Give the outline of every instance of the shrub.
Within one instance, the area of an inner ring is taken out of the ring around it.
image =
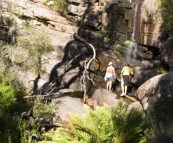
[[[22,112],[28,110],[29,105],[23,101],[22,97],[23,98],[25,91],[19,83],[15,81],[10,81],[6,76],[2,76],[1,78],[0,76],[0,99],[1,97],[0,104],[0,124],[1,122],[0,129],[0,142],[3,143],[28,143],[29,136],[33,133],[35,133],[38,131],[38,127],[34,125],[30,124],[29,124],[25,121],[21,119],[20,114]]]
[[[164,24],[166,29],[169,30],[173,29],[173,21],[172,10],[173,0],[168,0],[170,1],[166,0],[160,0],[161,2],[161,8],[160,6],[162,16],[163,18]]]
[[[22,120],[20,116],[16,115],[15,116],[0,118],[1,125],[0,128],[0,137],[1,135],[0,142],[3,143],[28,143],[29,139],[32,134],[38,134],[39,136],[38,129],[39,127],[33,124],[30,124],[23,120]]]
[[[83,142],[90,143],[143,143],[148,142],[149,138],[145,133],[146,128],[147,130],[147,120],[143,119],[141,113],[140,113],[134,110],[127,112],[128,110],[128,106],[123,106],[120,101],[119,103],[112,111],[106,104],[102,107],[97,107],[94,111],[88,107],[86,109],[86,114],[82,117],[76,116],[78,115],[71,114],[71,118],[67,124],[64,124],[64,128],[60,128],[55,131],[55,132],[43,134],[46,136],[50,138],[49,142],[54,141],[52,142],[63,143],[85,143]]]
[[[127,40],[123,43],[126,45],[132,44],[133,42],[129,40]]]
[[[50,6],[53,10],[61,12],[65,9],[67,9],[68,4],[67,0],[54,0],[52,5]],[[44,4],[45,3],[47,3],[51,0],[45,0]]]
[[[52,115],[52,109],[50,105],[44,104],[40,101],[38,100],[36,100],[33,107],[33,115],[36,119],[37,117],[40,118],[45,118],[46,119]]]
[[[44,33],[43,29],[39,29],[27,26],[23,31],[21,29],[20,33],[17,34],[19,35],[17,38],[18,44],[22,47],[22,51],[19,46],[15,49],[17,50],[17,48],[21,51],[13,54],[14,58],[14,62],[18,65],[22,65],[23,70],[30,70],[34,68],[35,74],[37,74],[37,75],[41,72],[42,68],[42,63],[41,56],[53,50],[53,46],[51,46],[49,37]],[[19,57],[20,60],[19,60],[14,57]],[[15,55],[16,53],[16,56]]]
[[[0,116],[11,114],[13,114],[13,113],[22,111],[28,108],[27,104],[25,104],[22,100],[24,99],[22,99],[24,95],[25,91],[25,90],[22,86],[18,84],[16,80],[14,84],[14,82],[9,80],[7,77],[3,76],[1,77],[0,78],[0,99],[1,97],[0,104],[1,108],[0,109]],[[23,106],[23,108],[19,108],[22,106]]]
[[[162,67],[158,65],[154,65],[153,70],[157,72],[163,74],[168,72]]]

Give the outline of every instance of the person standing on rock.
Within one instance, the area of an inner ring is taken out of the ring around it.
[[[105,77],[105,81],[107,81],[107,90],[110,92],[112,92],[112,84],[113,82],[116,78],[115,70],[113,66],[113,63],[111,62],[109,62],[106,72]]]
[[[134,75],[132,74],[134,74],[131,68],[130,67],[130,66],[127,62],[126,64],[121,71],[121,82],[122,94],[119,96],[126,96],[127,92],[128,85],[130,81],[129,80],[130,74]]]

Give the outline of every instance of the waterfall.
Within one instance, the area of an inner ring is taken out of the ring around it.
[[[133,23],[132,32],[131,39],[132,43],[128,45],[128,53],[130,57],[132,55],[134,60],[135,59],[137,58],[136,52],[137,54],[137,45],[135,39],[136,25],[137,19],[138,5],[140,4],[136,3],[138,4],[135,4],[134,11]]]
[[[133,26],[132,35],[132,39],[131,37],[132,42],[135,42],[135,37],[136,27],[136,23],[137,19],[136,21],[137,17],[138,7],[139,4],[137,4],[139,3],[135,4],[134,13]]]

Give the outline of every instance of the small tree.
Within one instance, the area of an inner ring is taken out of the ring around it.
[[[43,54],[45,54],[50,51],[54,49],[53,48],[50,43],[50,39],[48,37],[44,32],[43,29],[39,29],[31,27],[26,27],[25,29],[20,31],[17,38],[18,44],[17,48],[22,50],[23,52],[19,51],[21,52],[16,53],[16,57],[14,54],[14,61],[19,63],[22,64],[23,67],[28,70],[34,68],[35,72],[35,74],[39,74],[41,72],[42,66],[42,62],[41,58]],[[18,56],[18,60],[17,58]]]

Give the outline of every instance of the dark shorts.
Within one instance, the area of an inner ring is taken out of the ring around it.
[[[125,85],[128,85],[129,83],[129,76],[127,75],[123,75],[123,80]]]

